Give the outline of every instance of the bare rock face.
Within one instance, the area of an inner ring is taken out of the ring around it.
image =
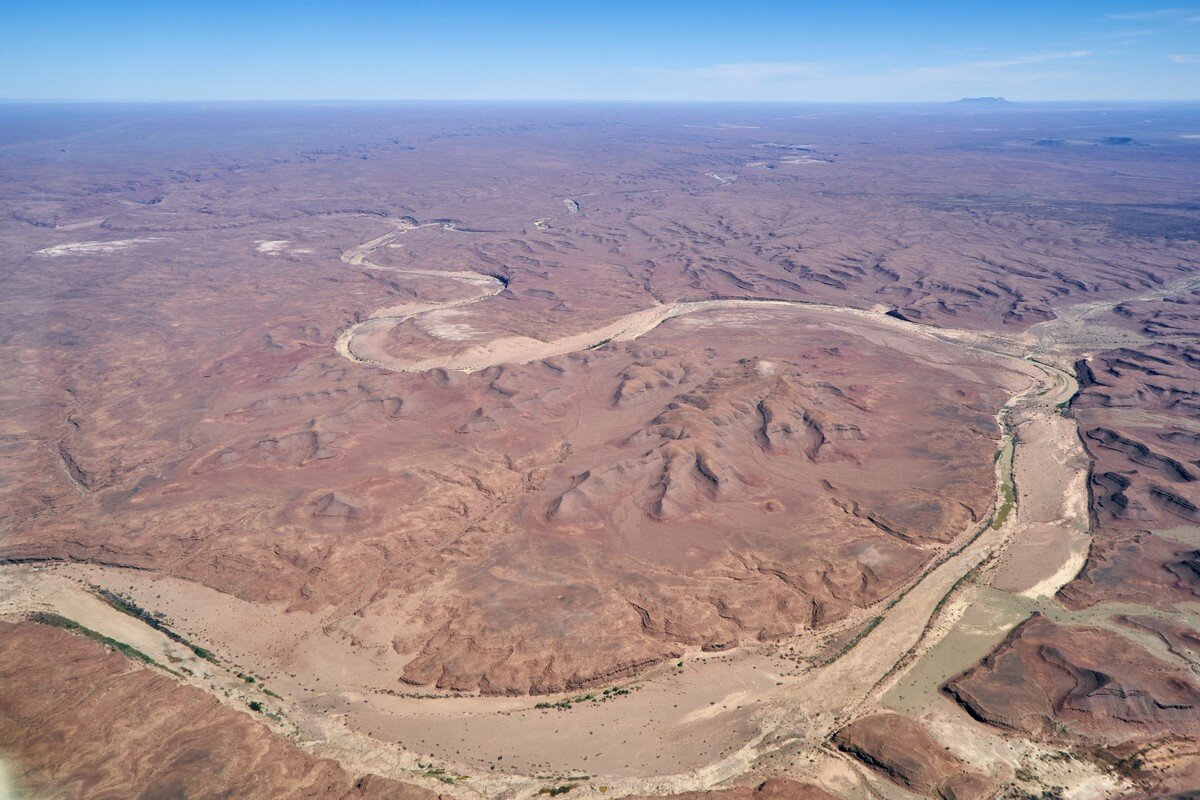
[[[340,520],[351,521],[361,518],[364,514],[363,510],[352,503],[352,501],[335,492],[328,492],[318,498],[314,504],[313,516]]]
[[[962,761],[948,752],[915,720],[899,714],[879,713],[856,721],[835,733],[834,741],[839,747],[909,790],[950,800],[977,800],[990,796],[995,788],[994,783],[983,776],[969,771]]]
[[[1037,613],[1018,627],[977,666],[946,684],[945,691],[977,719],[1007,729],[1046,739],[1078,739],[1108,742],[1152,739],[1170,735],[1195,736],[1200,734],[1200,688],[1188,672],[1160,660],[1146,650],[1115,632],[1092,628],[1058,626]]]
[[[0,621],[0,750],[15,760],[20,782],[41,796],[42,792],[65,798],[258,798],[268,800],[283,797],[311,800],[436,800],[440,795],[422,788],[373,775],[353,777],[334,761],[310,757],[247,715],[226,707],[200,689],[179,685],[84,637],[34,623]]]

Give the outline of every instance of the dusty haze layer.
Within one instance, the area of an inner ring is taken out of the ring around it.
[[[1197,433],[1200,113],[1183,108],[705,107],[358,106],[7,107],[0,160],[0,365],[0,554],[14,578],[0,610],[14,618],[50,610],[115,639],[98,593],[142,623],[155,687],[189,708],[208,693],[263,722],[307,750],[344,763],[316,762],[330,788],[419,792],[388,780],[478,796],[527,795],[585,773],[573,790],[645,795],[685,789],[854,797],[866,785],[937,795],[965,762],[972,796],[1078,780],[1110,796],[1183,780],[1187,765],[1139,774],[1126,751],[1196,734],[1189,643],[1198,580],[1200,437]],[[36,788],[67,779],[22,733],[43,713],[6,705],[6,742]],[[1047,761],[1052,747],[1121,748],[1078,767]],[[1121,664],[1098,692],[1063,689],[1058,677],[1102,674],[1105,658]],[[857,681],[812,698],[845,659],[865,659]],[[114,661],[81,650],[68,676],[112,673]],[[965,730],[988,747],[933,758]],[[25,649],[46,634],[22,621],[4,635]],[[640,731],[604,734],[600,753],[586,743],[599,721]],[[950,657],[971,624],[989,633]],[[541,719],[509,733],[501,715]],[[895,730],[912,743],[911,754],[888,749]],[[38,692],[69,692],[51,673]],[[669,739],[666,764],[645,744]],[[307,759],[269,747],[264,760]],[[149,734],[124,728],[129,748]]]

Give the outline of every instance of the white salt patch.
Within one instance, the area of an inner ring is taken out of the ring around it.
[[[162,237],[149,237],[121,240],[68,243],[54,246],[37,251],[37,255],[56,256],[86,254],[106,254],[126,249],[140,243],[159,241]]]
[[[463,316],[464,312],[452,309],[444,309],[426,313],[416,318],[417,323],[425,332],[442,339],[460,341],[477,338],[481,332],[465,322],[459,322],[453,321]]]

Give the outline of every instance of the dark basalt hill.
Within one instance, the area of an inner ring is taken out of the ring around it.
[[[945,691],[977,719],[1016,732],[1044,739],[1113,742],[1155,739],[1171,735],[1195,736],[1200,734],[1200,687],[1189,672],[1160,660],[1145,649],[1117,633],[1105,629],[1059,626],[1037,613],[1010,633],[980,664],[946,684]]]

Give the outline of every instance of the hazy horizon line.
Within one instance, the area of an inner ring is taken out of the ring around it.
[[[78,105],[93,104],[97,105],[244,104],[444,104],[458,103],[473,104],[559,104],[570,105],[603,104],[647,105],[654,104],[677,105],[813,105],[836,106],[868,105],[881,106],[912,105],[949,105],[971,100],[998,100],[1010,105],[1093,104],[1111,103],[1118,104],[1147,103],[1172,104],[1200,104],[1200,96],[1188,99],[1154,98],[1108,98],[1090,99],[1072,98],[1029,100],[1012,99],[1001,96],[978,95],[942,100],[820,100],[790,99],[758,100],[646,98],[336,98],[262,98],[242,99],[220,98],[192,98],[158,99],[0,97],[0,105]]]

